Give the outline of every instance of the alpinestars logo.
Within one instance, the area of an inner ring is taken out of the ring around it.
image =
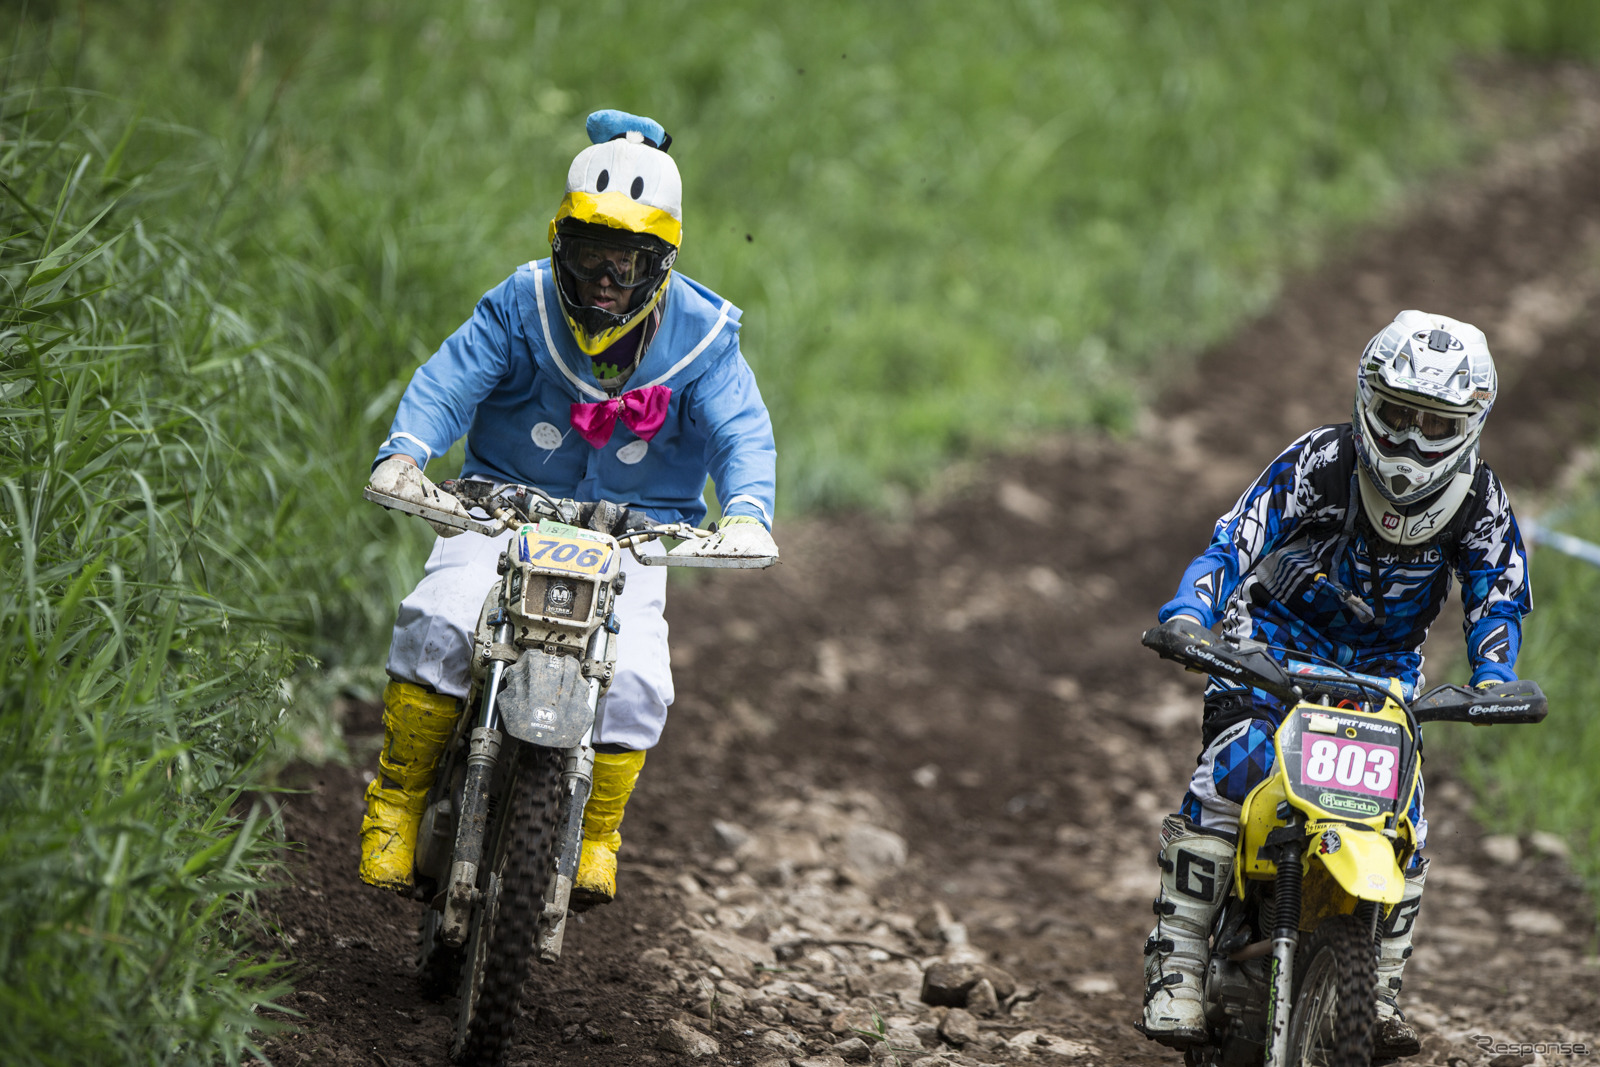
[[[1194,587],[1196,593],[1200,600],[1209,608],[1214,608],[1216,604],[1216,593],[1222,578],[1222,569],[1218,568],[1196,580]]]
[[[1413,522],[1407,532],[1409,536],[1416,536],[1422,533],[1432,530],[1443,513],[1443,509],[1436,509],[1427,512]]]
[[[1401,517],[1391,512],[1385,511],[1381,519],[1384,529],[1389,530],[1394,530],[1398,528],[1401,522]]]
[[[1499,663],[1507,662],[1510,649],[1508,625],[1502,623],[1496,627],[1480,641],[1477,652],[1481,660]]]

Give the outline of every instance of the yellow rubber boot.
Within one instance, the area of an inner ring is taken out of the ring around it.
[[[579,909],[611,902],[616,896],[617,854],[621,846],[620,826],[626,805],[636,783],[645,760],[645,751],[630,751],[619,753],[596,753],[593,771],[593,788],[584,812],[581,852],[571,899],[573,906]]]
[[[403,891],[414,885],[413,865],[418,829],[439,761],[460,712],[456,698],[434,693],[411,683],[390,681],[384,692],[385,741],[379,759],[380,774],[366,788],[367,812],[361,828],[360,878],[371,885]]]

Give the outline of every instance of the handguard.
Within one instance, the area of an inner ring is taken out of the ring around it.
[[[1291,703],[1298,701],[1300,692],[1283,666],[1260,644],[1253,642],[1233,643],[1220,638],[1201,626],[1180,616],[1147,630],[1142,637],[1142,643],[1157,652],[1162,658],[1174,660],[1187,668],[1260,689]]]
[[[489,536],[496,536],[507,528],[497,518],[485,522],[446,511],[379,491],[369,485],[363,489],[363,497],[385,508],[419,516],[431,522]]]
[[[1547,699],[1536,682],[1525,679],[1501,684],[1487,690],[1478,690],[1455,685],[1441,685],[1428,692],[1411,705],[1418,722],[1443,721],[1465,722],[1477,725],[1508,724],[1533,724],[1541,722],[1547,714]]]
[[[683,524],[660,528],[667,536],[684,538],[683,543],[664,555],[637,557],[643,565],[733,569],[764,569],[778,562],[779,556],[775,553],[749,553],[729,543],[729,539],[715,532],[700,529]],[[768,536],[765,543],[773,544]]]
[[[771,555],[748,556],[738,555],[715,549],[711,537],[685,541],[665,555],[640,557],[640,563],[652,566],[737,569],[764,569],[776,564],[778,557]]]

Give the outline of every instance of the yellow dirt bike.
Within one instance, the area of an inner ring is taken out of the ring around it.
[[[1405,868],[1418,846],[1411,811],[1420,784],[1421,722],[1466,721],[1477,725],[1541,722],[1547,702],[1536,682],[1518,681],[1483,691],[1445,684],[1410,702],[1399,680],[1358,674],[1333,665],[1294,659],[1297,653],[1219,636],[1185,619],[1174,619],[1144,633],[1143,644],[1192,670],[1272,693],[1290,707],[1275,735],[1273,772],[1245,798],[1240,816],[1233,891],[1219,909],[1211,930],[1211,953],[1203,993],[1209,1039],[1185,1052],[1187,1067],[1367,1067],[1371,1063],[1379,919],[1403,899]]]
[[[776,558],[707,553],[703,548],[714,533],[681,523],[658,525],[646,514],[615,503],[557,500],[535,487],[451,479],[438,486],[482,519],[365,489],[368,500],[442,524],[493,537],[514,530],[499,561],[501,576],[485,597],[474,638],[471,694],[441,761],[421,823],[415,860],[416,898],[427,903],[420,928],[419,977],[428,994],[457,994],[459,1009],[450,1059],[459,1065],[498,1065],[509,1047],[520,995],[534,957],[551,964],[560,958],[594,764],[592,737],[598,704],[613,679],[619,641],[614,601],[624,590],[622,551],[633,551],[641,564],[742,569],[767,568]],[[640,557],[636,547],[667,536],[684,542],[669,553]]]

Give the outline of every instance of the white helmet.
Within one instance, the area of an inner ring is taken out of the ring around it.
[[[585,126],[593,144],[576,155],[568,171],[566,193],[548,229],[560,306],[578,346],[586,355],[595,356],[642,324],[667,292],[667,279],[682,241],[681,177],[668,152],[672,139],[654,119],[606,109],[589,115]],[[624,310],[614,312],[581,303],[578,282],[591,282],[606,274],[631,296]]]
[[[1375,528],[1386,540],[1401,544],[1419,543],[1439,533],[1464,500],[1475,468],[1478,441],[1497,392],[1497,374],[1483,333],[1475,327],[1449,317],[1407,309],[1368,343],[1359,363],[1353,422],[1363,504]]]

